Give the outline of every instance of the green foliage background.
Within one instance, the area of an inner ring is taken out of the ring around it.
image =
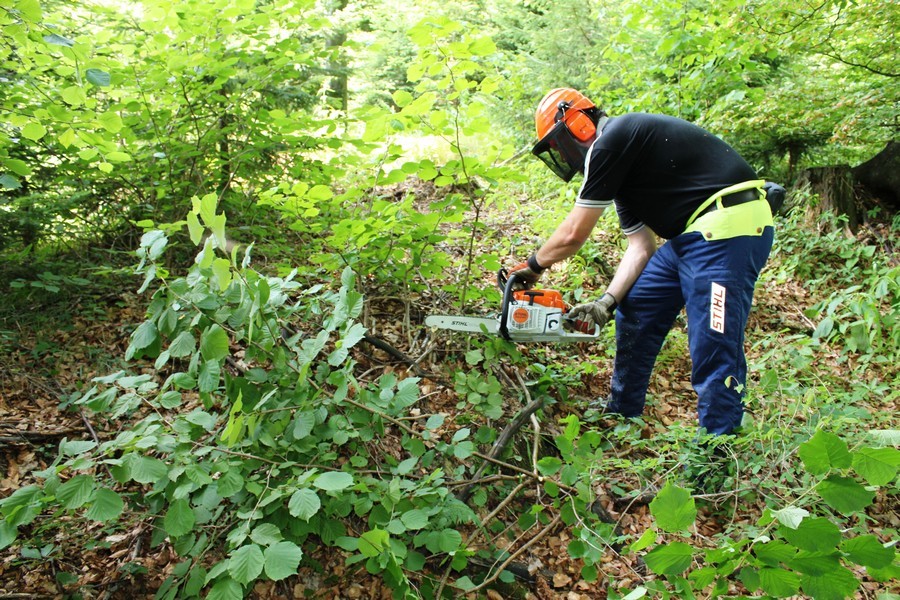
[[[561,522],[573,531],[568,555],[583,562],[584,579],[603,577],[597,566],[610,547],[642,555],[655,579],[635,589],[610,589],[611,597],[726,595],[736,578],[750,594],[844,598],[856,592],[860,570],[877,582],[896,580],[896,552],[869,528],[866,513],[877,497],[896,497],[897,431],[891,415],[855,409],[859,397],[896,396],[898,268],[881,249],[844,239],[840,221],[826,216],[821,240],[804,232],[800,213],[786,217],[768,279],[803,281],[815,299],[804,316],[817,324],[813,333],[758,341],[760,384],[749,392],[760,414],[734,452],[752,455],[756,489],[738,493],[740,501],[762,506],[762,520],[732,525],[711,548],[696,537],[697,500],[673,473],[697,447],[692,428],[676,426],[661,439],[645,440],[624,423],[605,438],[575,414],[560,424],[561,434],[536,439],[490,464],[509,479],[465,502],[454,490],[473,475],[504,426],[528,400],[565,405],[580,376],[597,367],[566,364],[536,348],[524,352],[500,341],[468,342],[457,358],[468,369],[452,381],[459,413],[416,417],[421,378],[362,378],[352,351],[366,339],[366,300],[377,295],[403,297],[407,332],[412,298],[427,298],[451,311],[495,304],[498,293],[478,281],[547,234],[573,195],[529,160],[534,104],[550,86],[584,89],[609,112],[661,111],[701,123],[733,143],[768,178],[788,183],[800,168],[868,159],[897,135],[899,64],[893,47],[900,11],[894,2],[673,2],[480,1],[415,3],[289,0],[0,1],[0,252],[11,297],[64,293],[100,279],[112,269],[100,263],[57,268],[60,258],[99,247],[137,252],[138,291],[148,295],[147,319],[135,325],[121,370],[86,382],[64,402],[109,424],[141,414],[111,440],[67,440],[39,481],[0,501],[0,548],[15,548],[20,565],[55,557],[53,515],[127,528],[142,518],[153,523],[153,544],[171,543],[179,560],[157,597],[242,598],[260,578],[279,581],[292,576],[316,544],[338,549],[389,584],[398,597],[437,597],[479,591],[496,580],[511,582],[513,574],[501,566],[478,578],[465,569],[480,560],[505,566],[508,553],[478,540],[508,526],[542,532]],[[611,479],[623,469],[660,488],[650,507],[656,527],[629,540],[593,512],[594,482]],[[616,244],[593,241],[561,276],[572,301],[596,286],[580,267],[602,265]],[[815,364],[827,351],[854,373],[877,370],[853,387]],[[659,450],[644,461],[608,458],[615,444]],[[501,523],[491,507],[505,497],[515,500],[514,524]],[[531,224],[508,233],[496,225],[500,213]],[[525,485],[541,489],[542,503],[522,500]],[[501,367],[523,373],[513,393]],[[398,444],[397,453],[372,451],[387,438]]]

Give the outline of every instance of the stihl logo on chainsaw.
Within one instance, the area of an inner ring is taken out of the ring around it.
[[[712,282],[711,287],[710,316],[710,329],[720,333],[724,333],[725,327],[725,310],[726,288],[718,283]]]

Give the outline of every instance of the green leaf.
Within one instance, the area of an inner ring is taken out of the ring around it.
[[[99,115],[98,120],[99,122],[105,130],[111,133],[116,133],[120,132],[124,125],[124,124],[121,118],[116,112],[109,111]],[[73,132],[72,136],[74,141],[75,134]]]
[[[84,516],[91,520],[106,522],[117,518],[122,512],[124,508],[124,503],[120,495],[112,490],[105,488],[100,488],[95,491],[92,499],[92,504]]]
[[[0,188],[7,190],[13,190],[21,188],[21,184],[17,178],[7,173],[0,175]]]
[[[32,170],[25,161],[17,159],[3,158],[2,162],[4,166],[17,175],[25,177],[31,175]]]
[[[33,141],[37,141],[46,135],[47,131],[45,127],[41,124],[36,122],[30,122],[21,129],[22,136]]]
[[[330,187],[318,183],[310,188],[307,193],[307,197],[313,200],[320,201],[328,200],[332,198],[334,194]]]
[[[267,548],[264,552],[264,569],[267,576],[271,579],[275,581],[281,580],[296,574],[298,567],[303,555],[301,548],[292,542],[288,541],[281,541]]]
[[[38,0],[18,0],[15,4],[16,10],[25,18],[34,23],[39,23],[43,17],[41,8]]]
[[[187,213],[186,220],[190,239],[195,246],[201,244],[204,228],[200,223],[196,213],[194,212]]]
[[[94,489],[94,478],[87,475],[77,475],[61,485],[56,491],[56,496],[65,509],[74,509],[82,506],[91,499]]]
[[[464,440],[468,438],[471,432],[470,428],[461,428],[455,432],[452,438],[452,443],[457,443]]]
[[[44,41],[51,45],[55,45],[59,46],[70,47],[74,46],[74,42],[64,37],[57,34],[50,34],[43,37]]]
[[[419,396],[418,378],[413,377],[404,379],[397,384],[397,390],[392,403],[397,407],[404,408],[413,404],[418,400]]]
[[[847,515],[861,511],[872,503],[875,493],[866,489],[853,479],[832,475],[818,484],[815,489],[827,504],[843,514]]]
[[[348,349],[354,346],[365,337],[367,329],[359,323],[354,323],[343,335],[341,342],[342,342],[342,348]]]
[[[497,49],[495,44],[490,37],[485,36],[477,39],[469,44],[469,52],[476,56],[487,56],[495,53]]]
[[[695,521],[697,513],[695,502],[688,491],[682,488],[673,485],[668,481],[666,486],[661,490],[650,504],[650,509],[659,527],[664,531],[673,533],[687,530]]]
[[[763,567],[758,572],[760,585],[765,592],[770,595],[776,597],[787,597],[795,595],[799,591],[800,583],[800,577],[796,574],[781,568]]]
[[[894,559],[895,551],[893,547],[885,547],[876,536],[868,534],[845,540],[841,546],[841,550],[847,555],[849,559],[858,564],[871,568],[879,569],[886,567],[892,563]]]
[[[227,498],[244,489],[245,485],[245,481],[238,470],[228,470],[220,477],[216,483],[219,494],[224,498]]]
[[[394,102],[398,107],[402,108],[409,104],[413,99],[412,94],[407,91],[403,90],[397,90],[392,94],[392,98]]]
[[[790,506],[783,509],[771,511],[772,515],[783,525],[791,529],[795,529],[802,523],[803,519],[810,514],[806,509]]]
[[[185,421],[202,428],[207,431],[211,431],[216,425],[216,416],[198,408],[196,408],[184,416]],[[229,471],[228,473],[233,473],[233,471]]]
[[[761,562],[767,565],[775,567],[779,566],[782,562],[787,562],[793,558],[797,552],[796,548],[779,540],[776,540],[766,543],[754,545],[754,552]]]
[[[800,551],[788,564],[793,570],[809,575],[822,575],[840,567],[840,555],[834,550],[829,551],[818,552]]]
[[[131,155],[125,152],[117,151],[114,151],[106,153],[105,157],[109,162],[116,163],[123,163],[132,161]]]
[[[386,531],[379,529],[373,529],[362,534],[359,539],[358,548],[363,555],[371,558],[380,555],[382,551],[388,547],[389,543],[389,535]]]
[[[220,257],[213,260],[212,269],[218,283],[219,290],[224,291],[228,288],[232,280],[231,264],[229,260]]]
[[[4,520],[0,520],[0,551],[10,546],[15,540],[17,536],[17,528],[9,524]]]
[[[471,366],[479,364],[484,358],[483,350],[478,349],[474,349],[476,350],[471,350],[466,353],[465,356],[466,363]]]
[[[422,554],[414,550],[410,550],[406,558],[405,565],[406,568],[411,571],[419,571],[423,569],[426,563],[426,557]]]
[[[469,576],[464,576],[457,579],[454,583],[454,587],[458,588],[466,592],[476,587],[474,583]]]
[[[655,529],[646,529],[639,539],[634,542],[627,547],[627,552],[637,552],[648,547],[656,541],[658,535]]]
[[[199,392],[213,392],[218,388],[221,372],[221,367],[218,360],[207,360],[202,363],[199,370],[197,383]]]
[[[229,353],[229,340],[228,335],[221,326],[217,324],[213,324],[202,334],[201,339],[200,351],[203,358],[208,361],[212,360],[217,361],[226,357]]]
[[[261,573],[263,569],[265,561],[262,549],[257,545],[253,544],[249,544],[241,547],[233,552],[228,560],[228,572],[238,583],[247,584],[255,580]]]
[[[841,533],[838,527],[825,518],[810,518],[805,520],[796,528],[782,527],[778,530],[791,544],[800,549],[815,552],[835,549],[841,541]]]
[[[84,453],[96,447],[97,443],[92,440],[70,440],[64,439],[60,444],[60,451],[63,456],[76,456]]]
[[[474,443],[470,441],[464,441],[462,442],[458,442],[453,445],[453,455],[457,458],[463,460],[471,456],[475,451]]]
[[[293,493],[288,504],[289,513],[295,517],[307,521],[319,511],[321,507],[321,502],[316,491],[309,489],[301,489]]]
[[[327,472],[318,476],[313,482],[316,487],[325,491],[338,491],[344,489],[353,485],[353,478],[351,474],[343,472]]]
[[[196,519],[194,512],[186,499],[177,499],[171,503],[163,520],[163,527],[170,537],[175,538],[179,537],[188,533],[193,529]]]
[[[841,600],[853,596],[859,585],[857,578],[847,569],[840,565],[833,569],[818,575],[803,575],[799,583],[805,594],[817,600]]]
[[[203,222],[207,227],[211,227],[214,220],[218,198],[215,193],[204,194],[202,198],[192,197],[193,212],[198,214]]]
[[[186,330],[181,332],[172,342],[168,349],[170,356],[177,358],[185,357],[192,354],[196,347],[196,341],[192,333]]]
[[[152,484],[168,476],[168,467],[161,460],[136,454],[130,454],[128,462],[130,469],[130,476],[135,481],[146,484]]]
[[[900,450],[893,448],[879,448],[861,447],[853,453],[853,467],[870,485],[881,486],[889,484],[896,478],[898,469],[900,465]]]
[[[452,529],[444,529],[439,534],[440,536],[438,546],[441,551],[449,553],[457,551],[462,544],[463,539],[462,535],[459,531]]]
[[[758,570],[751,567],[743,567],[739,573],[738,577],[744,585],[748,592],[753,593],[760,587],[760,579]]]
[[[536,465],[539,472],[545,476],[550,476],[558,472],[562,467],[562,462],[558,457],[548,456],[538,460]]]
[[[90,68],[85,71],[87,81],[98,87],[106,87],[110,85],[111,79],[110,74],[102,70],[94,68]]]
[[[212,588],[205,600],[244,600],[244,595],[243,590],[237,582],[230,578],[219,579]]]
[[[443,414],[438,413],[430,416],[426,421],[425,425],[426,429],[430,430],[434,430],[442,426],[445,420],[446,416]]]
[[[798,453],[808,472],[814,475],[824,474],[833,468],[842,469],[850,467],[851,463],[851,457],[846,443],[833,433],[818,430],[810,440],[800,445]]]
[[[895,446],[900,445],[900,430],[896,429],[888,429],[884,430],[870,430],[868,433],[871,438],[877,443],[883,446]]]
[[[159,335],[156,324],[151,321],[145,321],[136,329],[132,335],[132,345],[134,349],[138,350],[149,347],[159,339]]]
[[[646,565],[655,573],[661,575],[677,575],[682,573],[690,567],[692,560],[692,547],[686,543],[680,542],[675,542],[658,546],[651,550],[644,558]]]
[[[262,523],[255,527],[250,535],[250,539],[255,543],[261,546],[271,546],[283,540],[283,536],[281,530],[274,523]]]
[[[315,414],[311,411],[301,411],[296,414],[293,421],[293,425],[292,434],[296,440],[301,440],[311,433],[316,424],[316,419]]]
[[[408,530],[416,530],[425,528],[427,526],[429,519],[427,513],[419,509],[413,509],[400,515],[400,520]]]

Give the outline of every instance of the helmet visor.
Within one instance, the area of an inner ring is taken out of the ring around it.
[[[559,121],[534,147],[532,153],[539,158],[558,176],[566,182],[570,181],[576,173],[583,172],[585,160],[590,143],[579,142],[570,132],[563,121]]]

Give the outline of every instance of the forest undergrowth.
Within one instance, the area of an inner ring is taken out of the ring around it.
[[[496,268],[522,258],[544,232],[528,224],[538,208],[500,204],[475,218],[426,186],[400,191],[395,212],[370,214],[361,222],[393,245],[360,242],[354,252],[301,263],[289,233],[279,245],[226,250],[225,216],[211,196],[200,200],[179,228],[148,228],[140,243],[137,278],[126,257],[115,270],[81,260],[6,281],[0,319],[0,598],[294,598],[551,598],[730,597],[895,598],[897,577],[898,358],[900,303],[899,224],[876,214],[854,235],[833,215],[809,224],[800,208],[779,220],[775,249],[760,280],[747,333],[748,362],[747,417],[740,435],[726,440],[698,435],[683,321],[671,332],[658,360],[643,418],[627,422],[597,414],[589,404],[607,394],[614,346],[611,326],[592,345],[511,344],[498,339],[429,330],[422,325],[425,314],[455,312],[481,315],[497,311]],[[571,304],[601,292],[621,249],[612,215],[577,257],[550,273],[543,283],[563,291]],[[442,211],[460,220],[426,220]]]

